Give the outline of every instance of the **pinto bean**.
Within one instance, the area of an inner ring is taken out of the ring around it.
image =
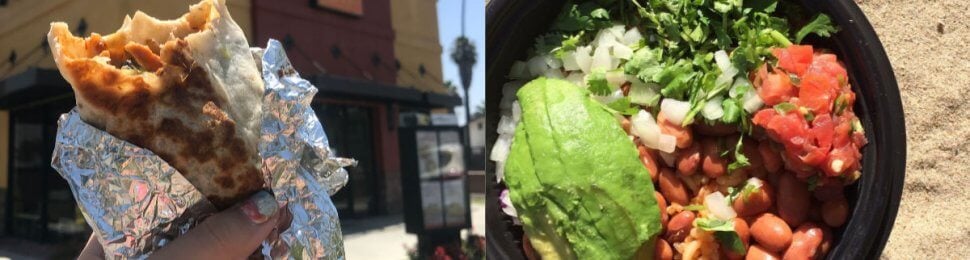
[[[767,251],[762,247],[758,245],[751,245],[747,251],[747,255],[745,256],[745,260],[773,260],[782,259],[778,255],[772,252]]]
[[[705,139],[700,141],[702,146],[702,170],[707,177],[716,178],[722,176],[727,172],[728,161],[721,157],[721,152],[715,139]]]
[[[741,216],[754,216],[765,212],[773,205],[775,192],[772,186],[768,183],[763,181],[761,187],[757,189],[757,191],[750,193],[747,197],[743,196],[739,196],[734,200],[732,205],[734,210]]]
[[[783,259],[804,260],[812,259],[818,256],[822,256],[819,253],[819,247],[821,246],[824,236],[824,231],[814,223],[808,222],[798,227],[793,234],[791,244],[784,254]]]
[[[621,126],[624,131],[628,134],[630,134],[631,128],[631,124],[632,124],[629,118],[625,117],[621,117]]]
[[[672,260],[674,252],[672,248],[668,242],[662,238],[658,238],[656,244],[654,252],[654,259],[659,260]]]
[[[807,189],[807,184],[800,181],[791,173],[786,173],[779,176],[776,200],[776,206],[778,211],[778,215],[787,223],[792,226],[797,226],[803,223],[808,216],[811,204],[810,195]]]
[[[832,200],[824,202],[821,206],[821,212],[822,218],[825,223],[831,227],[840,227],[846,222],[848,214],[849,206],[847,201],[844,197],[840,199]]]
[[[792,232],[789,226],[784,221],[773,214],[769,213],[764,213],[757,217],[750,228],[751,236],[768,251],[773,252],[781,252],[787,248],[790,244],[792,239]]]
[[[683,149],[688,147],[692,144],[693,140],[693,135],[690,127],[684,127],[673,123],[667,120],[664,113],[658,113],[657,118],[657,123],[660,129],[660,133],[671,135],[676,138],[676,144],[677,148]]]
[[[652,182],[658,182],[658,174],[659,174],[657,161],[653,151],[638,143],[637,147],[641,161],[647,169],[651,177]]]
[[[661,168],[658,178],[658,185],[661,193],[666,200],[671,203],[676,203],[682,205],[688,205],[689,201],[689,195],[686,188],[681,180],[668,168]]]
[[[765,170],[771,173],[776,173],[780,170],[783,163],[779,152],[774,150],[771,146],[771,141],[766,140],[758,144],[758,149],[762,159]]]
[[[659,191],[655,191],[655,198],[658,204],[660,211],[662,227],[666,227],[667,223],[669,219],[669,215],[667,213],[667,204],[666,200]]]
[[[839,178],[830,177],[820,179],[818,183],[813,192],[814,197],[820,201],[824,202],[839,199],[844,197],[844,186]]]
[[[695,173],[699,165],[701,160],[700,145],[696,144],[692,144],[692,145],[686,148],[679,151],[677,156],[676,163],[678,173],[688,176]]]
[[[692,228],[692,224],[696,216],[692,211],[687,211],[685,210],[672,217],[668,223],[666,231],[666,239],[671,242],[681,242],[689,235]]]

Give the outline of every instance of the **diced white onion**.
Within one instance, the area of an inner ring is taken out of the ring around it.
[[[517,123],[513,121],[511,117],[507,116],[501,116],[498,124],[496,132],[501,135],[504,134],[513,134],[515,130],[516,124]]]
[[[613,56],[616,58],[621,59],[628,60],[632,57],[633,53],[633,50],[627,46],[622,44],[618,44],[613,46]]]
[[[676,137],[671,135],[664,134],[660,134],[659,136],[658,145],[657,149],[662,152],[671,153],[673,153],[676,148]]]
[[[576,60],[576,54],[575,56],[576,51],[568,51],[563,54],[562,59],[562,64],[564,69],[568,71],[571,71],[580,70],[580,68]]]
[[[577,65],[582,70],[584,74],[589,74],[591,70],[592,59],[591,54],[591,50],[592,50],[590,46],[581,46],[576,49],[574,54]]]
[[[644,38],[636,27],[634,27],[627,31],[626,32],[623,36],[622,43],[625,45],[633,45],[637,43]]]
[[[593,55],[591,64],[590,69],[592,70],[596,70],[600,69],[605,70],[612,70],[613,68],[611,62],[611,58],[609,52],[609,48],[601,46],[596,48]]]
[[[726,77],[731,78],[739,72],[733,65],[730,61],[727,53],[723,50],[719,50],[714,53],[714,57],[716,64],[722,72],[722,75],[726,75]]]
[[[626,82],[627,79],[625,74],[621,71],[608,71],[610,72],[606,72],[605,76],[607,81],[609,85],[614,87],[618,87],[622,85]]]
[[[716,120],[722,117],[724,113],[722,105],[723,98],[719,96],[707,101],[707,102],[701,112],[704,117],[709,120]]]
[[[760,109],[764,105],[763,101],[760,97],[754,90],[753,88],[750,88],[743,98],[743,102],[742,107],[749,113],[753,113]]]
[[[502,182],[504,179],[504,172],[505,162],[496,162],[495,170],[496,176],[498,182]]]
[[[577,71],[570,73],[566,78],[567,81],[571,82],[577,86],[582,88],[586,88],[587,86],[586,82],[585,81],[585,74],[581,72]]]
[[[616,40],[622,40],[624,33],[626,30],[626,26],[623,24],[615,24],[615,25],[611,27],[608,29],[612,35]]]
[[[548,54],[542,56],[547,66],[547,69],[560,70],[558,69],[562,68],[562,64],[561,60],[550,54]]]
[[[603,30],[599,31],[595,39],[595,44],[597,48],[604,47],[609,47],[618,44],[616,36],[608,29]]]
[[[631,124],[631,132],[640,138],[641,142],[651,148],[655,148],[658,140],[659,128],[656,123],[656,121],[651,114],[642,109],[630,118]]]
[[[510,150],[510,146],[512,141],[512,135],[500,135],[497,139],[493,146],[492,150],[490,154],[490,160],[498,162],[504,162],[507,158]]]
[[[529,75],[528,69],[528,65],[526,62],[520,61],[515,61],[512,66],[510,70],[509,78],[514,79],[527,79],[531,78]]]
[[[704,199],[704,205],[715,218],[722,220],[730,220],[734,219],[737,215],[733,209],[728,203],[725,197],[718,191],[707,195]]]
[[[676,159],[676,155],[673,153],[667,153],[662,151],[658,152],[658,153],[665,165],[669,167],[674,167],[675,165]]]
[[[528,66],[529,76],[535,77],[541,75],[547,70],[548,66],[546,62],[545,56],[538,56],[531,58],[528,62]]]
[[[663,113],[670,122],[677,125],[681,125],[686,116],[690,109],[690,103],[685,101],[681,101],[669,98],[668,98],[661,101],[661,109],[660,113]]]
[[[745,93],[741,91],[741,87],[746,86],[747,86],[751,87],[751,83],[746,78],[742,76],[743,77],[737,77],[732,85],[731,89],[729,91],[729,95],[731,98],[735,98],[741,95]]]
[[[548,78],[563,79],[565,78],[561,70],[557,69],[548,69],[541,75]]]
[[[518,101],[514,101],[512,104],[512,118],[514,122],[520,122],[521,120],[521,107]]]

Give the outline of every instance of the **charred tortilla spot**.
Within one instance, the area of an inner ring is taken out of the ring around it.
[[[224,188],[233,188],[235,185],[235,181],[231,176],[227,175],[222,175],[215,177],[214,180],[217,184]]]

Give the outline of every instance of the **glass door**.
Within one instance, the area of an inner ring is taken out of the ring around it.
[[[335,152],[337,156],[353,158],[358,161],[358,166],[346,168],[349,174],[348,184],[332,197],[334,203],[341,217],[348,217],[352,218],[377,214],[380,210],[380,202],[384,191],[380,189],[381,177],[377,173],[373,119],[372,109],[367,107],[329,104],[315,104],[314,109],[321,121],[328,136],[331,147]]]
[[[8,234],[43,242],[57,242],[85,235],[88,228],[79,212],[69,187],[66,182],[50,165],[57,128],[57,120],[61,114],[69,111],[74,105],[74,99],[66,98],[39,105],[11,110],[11,124],[10,181],[11,185],[8,191],[9,203],[6,217]]]

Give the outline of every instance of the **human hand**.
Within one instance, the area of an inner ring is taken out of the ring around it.
[[[277,224],[279,207],[273,195],[266,191],[260,191],[239,205],[233,207],[211,216],[189,231],[153,253],[150,257],[154,259],[244,259],[254,252],[265,239]],[[104,249],[93,234],[78,258],[82,260],[95,259],[104,259]]]

